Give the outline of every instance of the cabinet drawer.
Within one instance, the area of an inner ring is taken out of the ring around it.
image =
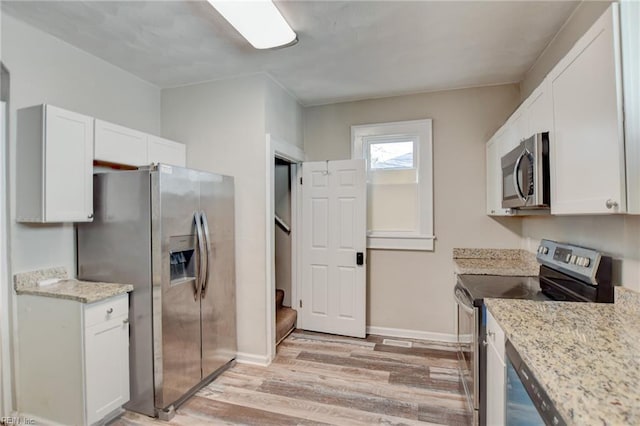
[[[128,303],[128,294],[123,294],[125,295],[116,296],[103,301],[97,302],[95,304],[87,305],[85,308],[85,329],[92,326],[120,316],[128,316],[128,312],[129,308]]]

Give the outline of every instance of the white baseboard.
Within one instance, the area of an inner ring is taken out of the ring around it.
[[[238,352],[236,356],[236,361],[239,363],[253,365],[262,366],[266,366],[270,365],[271,361],[267,355],[258,355],[247,353]]]
[[[367,326],[366,329],[367,334],[372,334],[391,337],[406,338],[424,340],[451,343],[457,343],[457,336],[453,334],[430,332],[415,330],[401,329],[371,326]]]

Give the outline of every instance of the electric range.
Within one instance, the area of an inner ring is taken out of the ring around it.
[[[542,240],[536,257],[540,267],[538,276],[459,275],[454,291],[454,295],[457,305],[457,320],[459,355],[462,378],[468,402],[474,418],[474,425],[485,425],[486,352],[485,340],[486,334],[486,315],[483,300],[487,298],[523,299],[539,301],[561,301],[613,303],[614,291],[611,281],[611,269],[612,259],[595,250],[574,245]]]

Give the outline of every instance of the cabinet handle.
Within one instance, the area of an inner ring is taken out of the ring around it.
[[[608,199],[605,204],[607,209],[611,209],[618,206],[618,203],[615,201],[611,199]]]
[[[94,217],[94,214],[92,213],[88,215],[88,218],[91,219]]]
[[[110,309],[107,309],[106,313],[109,315],[113,313],[113,308],[108,308]]]
[[[123,319],[123,324],[127,324],[129,323],[129,319],[127,318],[125,319]]]

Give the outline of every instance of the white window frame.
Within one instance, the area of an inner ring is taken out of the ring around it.
[[[367,173],[369,173],[368,151],[365,149],[368,143],[378,140],[408,138],[417,140],[418,144],[414,148],[414,165],[418,171],[419,199],[419,223],[417,231],[376,231],[368,230],[367,241],[367,248],[372,249],[408,250],[433,251],[435,238],[433,228],[433,154],[432,123],[430,119],[358,125],[351,126],[351,159],[367,159]]]

